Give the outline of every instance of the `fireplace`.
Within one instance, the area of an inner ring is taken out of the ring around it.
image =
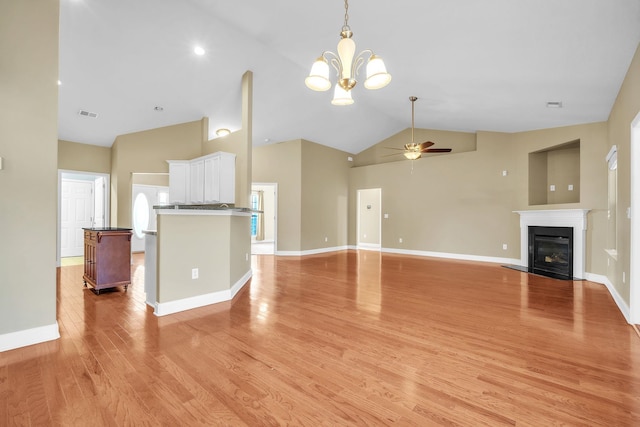
[[[572,257],[572,261],[568,263],[571,267],[571,274],[574,279],[585,279],[586,243],[587,217],[588,209],[558,209],[556,210],[538,210],[514,211],[520,215],[520,225],[521,229],[520,238],[521,250],[520,267],[528,272],[533,266],[529,257],[529,227],[535,227],[558,228],[567,227],[572,229],[572,244],[567,243],[567,251],[571,249]],[[554,251],[550,254],[543,252],[545,256],[553,257]],[[557,263],[554,267],[558,267]]]
[[[528,226],[528,271],[535,274],[539,274],[560,279],[573,280],[573,227],[556,227]]]

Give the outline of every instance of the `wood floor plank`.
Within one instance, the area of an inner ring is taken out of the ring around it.
[[[301,257],[252,256],[253,278],[233,301],[157,318],[145,303],[143,255],[134,253],[131,286],[96,295],[82,285],[82,266],[61,267],[58,276],[58,319],[60,340],[0,353],[0,425],[196,425],[251,426],[276,425],[325,426],[345,425],[574,426],[640,426],[640,337],[625,322],[605,286],[587,281],[561,281],[523,273],[492,264],[396,255],[365,251],[345,251]]]

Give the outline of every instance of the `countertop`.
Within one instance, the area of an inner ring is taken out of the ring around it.
[[[254,210],[247,208],[241,207],[237,207],[233,204],[170,204],[168,205],[154,205],[153,208],[157,210],[200,210],[223,211],[245,212],[250,213],[262,213],[262,211]]]
[[[93,227],[91,228],[83,228],[84,230],[101,232],[116,231],[132,231],[132,229],[130,228],[109,227]]]

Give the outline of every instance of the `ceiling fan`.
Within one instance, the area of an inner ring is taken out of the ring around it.
[[[404,151],[400,153],[389,154],[394,155],[403,154],[407,159],[414,160],[421,158],[423,153],[440,153],[451,152],[452,148],[428,148],[434,145],[434,142],[428,141],[420,143],[414,142],[414,109],[415,101],[419,98],[412,96],[408,98],[411,101],[412,107],[411,142],[404,145],[404,148],[396,148],[386,147],[390,149]]]

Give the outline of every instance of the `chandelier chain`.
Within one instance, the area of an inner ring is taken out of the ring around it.
[[[348,24],[348,17],[349,19],[348,12],[348,0],[345,0],[344,3],[345,3],[345,7],[344,24],[342,30],[345,31],[350,31],[350,28]]]

